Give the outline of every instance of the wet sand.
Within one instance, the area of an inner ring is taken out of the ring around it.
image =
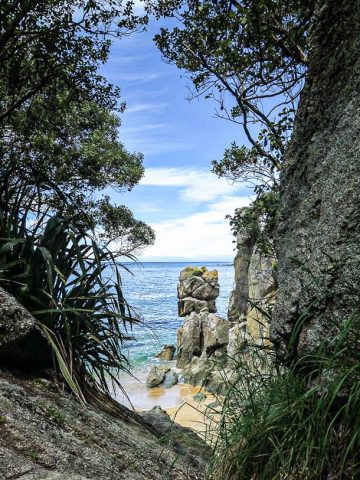
[[[146,387],[144,378],[140,378],[136,380],[131,377],[124,377],[121,382],[123,387],[127,394],[128,398],[121,392],[117,391],[115,398],[121,403],[138,411],[148,410],[158,405],[168,413],[173,420],[181,425],[191,428],[201,435],[210,443],[212,442],[217,422],[219,418],[217,402],[215,396],[205,391],[200,387],[195,387],[188,384],[179,384],[167,389],[155,387],[151,388]]]

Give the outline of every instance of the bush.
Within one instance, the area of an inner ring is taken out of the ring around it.
[[[341,328],[332,340],[323,345],[315,355],[310,355],[287,369],[279,367],[272,351],[249,345],[237,364],[237,380],[228,389],[224,403],[221,424],[210,476],[213,480],[286,479],[296,480],[317,479],[351,479],[360,478],[360,368],[359,348],[360,338],[359,322],[353,319]],[[261,368],[253,367],[262,364]]]
[[[42,196],[47,188],[39,181],[38,186],[38,197],[35,203],[31,182],[13,182],[8,172],[2,172],[0,188],[0,285],[15,296],[34,316],[52,348],[62,375],[79,398],[85,401],[82,386],[89,385],[104,393],[109,394],[109,382],[114,382],[119,386],[117,371],[128,368],[127,358],[122,354],[124,342],[131,338],[127,332],[136,319],[131,316],[131,310],[122,293],[120,271],[121,266],[107,248],[99,247],[90,235],[76,228],[64,220],[60,214],[50,215],[49,210],[43,210]]]

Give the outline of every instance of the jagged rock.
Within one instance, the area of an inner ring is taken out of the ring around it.
[[[45,383],[34,379],[21,379],[0,370],[0,479],[5,480],[20,478],[26,480],[183,480],[196,480],[205,479],[211,449],[191,430],[175,425],[168,417],[160,421],[153,420],[147,415],[141,416],[124,408],[128,415],[111,414],[88,405],[84,406],[50,382]]]
[[[202,328],[203,344],[203,348],[206,352],[207,356],[211,356],[216,350],[221,348],[227,345],[229,337],[230,322],[214,314],[210,313],[210,314],[202,316]]]
[[[185,317],[185,320],[182,326],[178,329],[177,336],[177,348],[178,352],[177,359],[177,367],[181,368],[188,364],[194,356],[200,356],[202,348],[201,339],[202,319],[201,315],[194,312],[192,312],[189,316]]]
[[[229,331],[229,339],[227,348],[227,352],[228,360],[230,364],[236,366],[236,361],[237,363],[239,357],[239,353],[241,350],[244,343],[248,340],[247,329],[247,321],[245,320],[244,322],[234,325]]]
[[[185,383],[189,383],[193,385],[203,385],[204,381],[209,374],[213,366],[204,350],[200,357],[194,356],[191,358],[190,362],[185,365],[183,369],[183,375]]]
[[[170,368],[165,366],[155,366],[153,367],[152,367],[147,377],[146,382],[146,386],[150,388],[157,386],[162,383],[164,379],[167,372],[169,372]]]
[[[27,370],[34,370],[45,369],[52,366],[52,360],[51,351],[47,342],[40,331],[33,316],[10,294],[0,287],[0,365],[12,368],[17,368]]]
[[[250,233],[244,232],[237,235],[237,253],[234,260],[234,270],[235,274],[234,278],[235,282],[235,287],[230,296],[228,311],[228,320],[235,323],[243,321],[246,318],[249,298],[249,267],[255,244],[255,239]]]
[[[208,271],[205,266],[201,268],[195,267],[187,267],[179,273],[179,283],[177,288],[178,292],[178,308],[179,316],[183,317],[188,315],[192,312],[200,313],[205,307],[211,312],[216,312],[215,301],[219,294],[218,273],[216,270],[212,271]]]
[[[351,318],[358,322],[358,316],[354,318],[360,302],[359,288],[360,282],[360,160],[360,40],[359,31],[360,15],[359,2],[350,2],[346,0],[326,1],[320,11],[310,38],[308,81],[302,93],[300,105],[296,117],[294,132],[285,160],[281,175],[282,198],[280,224],[278,231],[278,284],[277,299],[271,326],[271,338],[280,357],[288,360],[290,340],[294,333],[294,326],[302,318],[290,360],[314,353],[325,339],[332,339],[336,333],[336,325],[341,325]]]
[[[193,312],[200,313],[202,310],[207,309],[211,312],[216,312],[215,301],[199,300],[191,297],[187,297],[183,299],[179,299],[178,304],[178,315],[181,317],[187,316]]]
[[[164,378],[162,382],[157,386],[164,388],[170,388],[178,383],[178,374],[172,370],[170,370],[170,371],[166,373]]]
[[[162,360],[170,361],[174,358],[175,350],[176,352],[176,347],[173,345],[164,345],[162,351],[156,354],[156,357]]]

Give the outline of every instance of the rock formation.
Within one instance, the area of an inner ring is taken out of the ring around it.
[[[174,385],[178,383],[178,377],[177,373],[171,370],[170,367],[164,366],[155,366],[151,368],[151,369],[147,377],[146,382],[146,386],[150,388],[156,387],[169,388]]]
[[[52,366],[52,359],[51,352],[45,339],[38,328],[35,320],[29,312],[13,297],[0,287],[0,365],[27,370],[35,370]]]
[[[203,383],[210,389],[214,362],[225,356],[230,324],[228,320],[224,319],[213,313],[216,309],[215,301],[219,294],[218,271],[209,271],[204,268],[187,267],[180,273],[178,289],[179,303],[179,315],[185,317],[184,323],[177,333],[177,366],[183,369],[184,380],[195,385]]]
[[[278,256],[279,260],[277,300],[271,327],[271,338],[281,358],[287,358],[290,337],[297,332],[292,344],[291,357],[298,357],[313,352],[324,339],[333,337],[336,328],[349,318],[359,306],[360,264],[359,246],[360,242],[360,42],[359,34],[360,16],[360,3],[346,0],[329,0],[320,6],[310,39],[309,71],[296,118],[294,132],[281,178],[282,192],[281,223],[278,234]]]
[[[169,361],[173,360],[176,349],[177,348],[173,345],[164,345],[162,351],[156,354],[156,357],[160,359],[161,360]]]
[[[218,273],[216,270],[212,271],[208,271],[205,266],[201,268],[193,267],[186,267],[180,274],[178,288],[178,308],[179,316],[182,317],[188,315],[194,311],[198,313],[206,307],[210,312],[216,312],[215,301],[219,294]]]
[[[212,451],[201,439],[185,428],[175,426],[168,417],[159,419],[157,413],[142,417],[104,396],[101,409],[81,404],[63,388],[38,370],[35,378],[33,372],[24,374],[21,362],[15,365],[21,372],[21,377],[4,368],[5,363],[9,368],[9,352],[19,352],[18,347],[28,348],[27,340],[36,330],[33,318],[12,296],[0,289],[0,479],[5,480],[19,478],[26,480],[96,480],[199,480],[205,478],[207,463]],[[21,352],[21,358],[31,359],[32,349]],[[109,414],[105,410],[109,405],[114,407]]]
[[[228,312],[228,318],[232,325],[229,334],[229,343],[227,351],[229,358],[234,358],[244,342],[261,345],[269,344],[269,326],[267,318],[261,312],[263,309],[265,312],[269,305],[275,301],[275,283],[273,273],[273,257],[261,255],[257,250],[255,240],[248,232],[243,232],[237,236],[237,253],[234,262],[234,268],[235,272],[234,279],[235,286],[230,298]]]

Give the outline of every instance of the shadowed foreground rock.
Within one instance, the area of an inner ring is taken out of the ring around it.
[[[35,319],[15,298],[0,287],[0,366],[14,367],[23,370],[35,370],[52,366],[52,356],[48,344],[37,327]]]
[[[57,387],[49,381],[20,379],[0,370],[0,480],[18,479],[25,480],[165,480],[199,480],[205,478],[206,464],[203,458],[209,455],[209,450],[197,436],[195,444],[191,436],[187,437],[187,429],[182,429],[180,437],[176,430],[176,439],[172,442],[171,422],[167,421],[166,437],[161,439],[164,433],[155,425],[151,425],[151,418],[146,420],[150,423],[149,430],[142,424],[136,422],[136,414],[133,419],[122,419],[91,407],[84,408],[69,395],[58,391]]]

